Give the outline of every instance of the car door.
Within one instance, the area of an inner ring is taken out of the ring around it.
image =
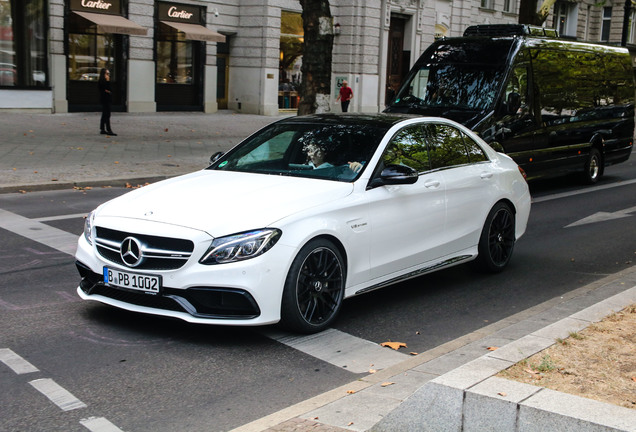
[[[496,179],[496,171],[480,146],[470,137],[455,127],[447,124],[432,124],[425,127],[432,168],[440,170],[444,180],[446,196],[446,211],[445,242],[440,247],[440,254],[455,256],[466,254],[468,249],[476,246],[487,214],[494,203],[496,188],[491,185]]]
[[[445,187],[442,174],[431,170],[427,147],[421,125],[417,124],[408,126],[396,133],[387,147],[376,170],[376,176],[387,164],[397,164],[408,165],[420,173],[418,180],[414,184],[388,185],[373,188],[366,192],[369,205],[369,219],[371,227],[370,260],[370,271],[371,279],[379,283],[378,278],[386,279],[389,275],[396,276],[404,272],[415,269],[423,263],[430,261],[438,256],[438,247],[444,240],[444,229],[446,213]]]

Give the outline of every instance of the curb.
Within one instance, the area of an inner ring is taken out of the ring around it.
[[[497,373],[555,344],[557,338],[566,338],[572,332],[581,330],[611,314],[636,302],[636,285],[629,289],[596,304],[455,369],[428,382],[380,422],[369,430],[374,432],[415,431],[481,431],[485,430],[531,432],[537,432],[549,430],[587,432],[609,431],[624,432],[636,432],[636,410],[622,407],[527,384],[496,377]]]

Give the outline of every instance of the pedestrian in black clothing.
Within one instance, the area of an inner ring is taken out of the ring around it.
[[[113,136],[118,136],[112,130],[110,123],[112,98],[110,79],[110,71],[105,68],[101,68],[100,75],[98,83],[100,96],[100,102],[102,106],[102,115],[100,121],[100,134],[105,134]]]

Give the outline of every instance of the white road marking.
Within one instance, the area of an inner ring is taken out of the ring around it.
[[[74,255],[77,247],[78,236],[33,220],[2,209],[0,209],[0,227],[12,232],[43,244],[70,255]]]
[[[587,188],[569,192],[560,193],[532,199],[532,203],[537,203],[554,200],[587,193],[595,192],[601,190],[609,189],[628,185],[636,183],[636,179],[631,180],[623,181],[620,182],[599,186],[588,187]]]
[[[11,350],[7,348],[2,348],[0,351],[0,361],[2,362],[14,371],[17,375],[38,372],[39,370],[29,362],[18,355]]]
[[[93,432],[122,432],[122,430],[117,427],[105,418],[91,417],[86,419],[83,419],[79,422],[88,429]]]
[[[38,222],[44,222],[62,220],[80,218],[85,218],[87,215],[87,213],[81,213],[77,214],[73,214],[63,215],[44,217],[36,218],[31,219]]]
[[[371,369],[380,370],[402,362],[411,356],[382,346],[370,341],[353,336],[335,329],[329,329],[317,334],[305,336],[292,335],[268,330],[263,330],[262,334],[268,337],[302,352],[354,373],[368,373]]]
[[[68,411],[77,409],[86,408],[87,406],[68,391],[51,379],[45,378],[31,381],[29,383],[48,398],[63,411]]]

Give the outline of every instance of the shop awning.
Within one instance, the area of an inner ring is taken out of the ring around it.
[[[99,29],[105,33],[127,34],[132,35],[147,35],[147,29],[121,16],[115,15],[101,14],[79,11],[74,11],[74,13],[92,22],[97,25]]]
[[[160,22],[175,29],[185,34],[186,39],[192,40],[216,42],[225,42],[226,40],[225,36],[219,33],[213,31],[202,25],[167,21],[162,21]]]

